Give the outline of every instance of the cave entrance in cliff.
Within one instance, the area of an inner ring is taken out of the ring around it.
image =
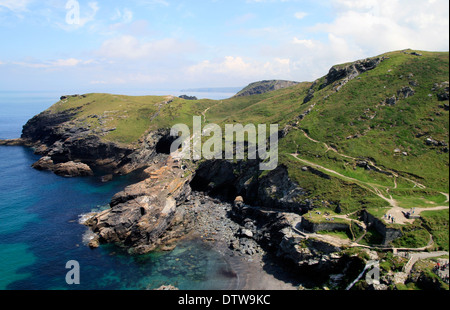
[[[190,184],[193,191],[202,192],[212,197],[225,201],[234,201],[238,193],[235,183],[236,182],[236,178],[234,174],[232,165],[225,161],[217,160],[203,163],[198,169]]]
[[[171,151],[171,146],[173,143],[177,138],[178,137],[173,137],[169,135],[165,136],[163,136],[158,142],[156,145],[155,149],[158,154],[165,154],[170,155]]]
[[[209,196],[224,201],[233,202],[235,198],[236,198],[238,194],[237,190],[234,185],[235,184],[230,183],[220,184],[221,185],[216,185],[209,180],[199,176],[195,176],[193,180],[192,180],[190,184],[192,191],[203,192]]]

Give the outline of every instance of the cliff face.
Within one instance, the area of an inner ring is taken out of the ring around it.
[[[237,196],[243,196],[246,202],[252,205],[259,205],[267,208],[280,209],[286,211],[302,213],[306,212],[312,208],[312,201],[302,198],[307,192],[289,178],[288,171],[286,167],[282,165],[271,171],[267,175],[261,176],[261,172],[257,161],[243,161],[235,163],[231,163],[227,161],[213,160],[201,164],[198,169],[191,185],[197,190],[205,191],[214,196],[218,196],[232,201]]]
[[[94,129],[76,119],[77,109],[72,109],[67,111],[55,112],[46,111],[32,118],[23,128],[23,134],[17,143],[23,144],[35,147],[35,153],[44,156],[42,160],[33,166],[42,170],[50,170],[57,172],[57,165],[70,162],[82,163],[91,169],[100,168],[104,171],[116,174],[127,174],[134,170],[145,167],[158,155],[156,147],[159,141],[169,134],[168,130],[162,129],[150,132],[143,137],[137,145],[122,145],[102,139],[104,134],[115,129]],[[76,173],[71,175],[69,170],[66,174],[58,174],[66,176],[81,176]]]
[[[128,155],[131,153],[131,150],[119,146],[115,144],[102,141],[98,135],[93,133],[90,128],[79,123],[73,120],[77,113],[77,110],[69,110],[55,113],[46,111],[32,118],[23,128],[22,139],[26,144],[34,146],[37,154],[48,157],[55,163],[61,163],[73,161],[80,161],[92,167],[97,166],[111,167],[116,166]],[[48,170],[54,170],[48,166]]]

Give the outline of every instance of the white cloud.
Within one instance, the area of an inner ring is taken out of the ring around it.
[[[39,62],[13,62],[14,66],[15,65],[31,68],[42,69],[52,69],[68,67],[74,67],[80,65],[87,65],[92,64],[97,62],[91,59],[89,60],[82,60],[74,58],[69,58],[67,59],[58,59],[53,61]]]
[[[317,25],[311,28],[314,31],[324,32],[346,41],[348,45],[357,46],[369,53],[375,54],[407,48],[430,50],[448,50],[449,34],[448,30],[449,24],[448,12],[450,3],[446,0],[435,0],[431,1],[415,0],[363,0],[359,1],[341,0],[331,0],[337,14],[335,19],[331,23]]]
[[[294,14],[295,18],[296,18],[300,20],[304,18],[309,14],[305,12],[297,12]]]
[[[90,84],[95,85],[104,85],[109,83],[103,80],[94,80],[90,82]]]
[[[358,46],[351,44],[341,37],[331,34],[324,40],[318,40],[300,39],[296,37],[287,42],[278,46],[269,46],[264,49],[264,57],[277,57],[290,60],[288,69],[285,66],[285,70],[289,70],[283,76],[284,78],[299,81],[312,81],[326,74],[330,68],[334,65],[351,61],[367,57],[363,50]]]
[[[31,0],[0,0],[0,8],[3,7],[15,12],[20,12],[27,11],[28,9],[28,5],[33,1]]]
[[[303,29],[301,34],[293,35],[283,43],[266,47],[263,52],[264,57],[279,57],[290,59],[290,74],[294,80],[313,80],[326,74],[331,66],[338,64],[381,54],[386,52],[408,48],[423,50],[439,50],[448,51],[449,38],[448,25],[449,27],[448,8],[449,4],[447,0],[395,0],[362,0],[358,1],[342,0],[331,0],[335,13],[334,18],[327,23],[317,24],[308,28]]]
[[[190,51],[195,50],[195,43],[186,41],[180,41],[170,38],[152,41],[142,41],[131,35],[125,35],[114,38],[105,41],[97,53],[99,56],[111,59],[136,60],[141,59],[156,60],[170,55],[184,53]]]
[[[285,77],[289,74],[291,62],[290,59],[282,58],[274,58],[269,61],[263,62],[265,61],[260,62],[253,60],[245,60],[244,58],[237,56],[227,56],[223,58],[213,61],[209,60],[205,60],[187,68],[186,73],[191,79],[201,80],[213,82],[227,81],[229,83],[239,83],[243,81],[251,81],[269,78],[279,77],[277,76]]]
[[[298,44],[303,45],[308,48],[313,48],[317,45],[311,40],[299,39],[296,37],[294,37],[293,42],[294,44]]]
[[[93,80],[89,83],[92,85],[124,85],[129,84],[136,85],[146,85],[148,86],[154,83],[163,83],[168,81],[167,77],[160,75],[151,75],[140,73],[122,73],[120,77],[112,77],[107,79],[97,80]]]
[[[191,66],[188,70],[190,73],[197,74],[203,74],[207,72],[227,74],[234,72],[244,73],[249,74],[251,69],[251,64],[247,63],[240,57],[226,56],[222,61],[218,62],[212,62],[209,60],[205,60],[195,65]]]

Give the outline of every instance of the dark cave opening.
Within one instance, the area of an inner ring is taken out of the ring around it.
[[[236,185],[237,181],[237,176],[234,174],[233,165],[229,162],[221,160],[215,160],[202,163],[197,170],[195,175],[190,184],[192,190],[199,192],[203,192],[210,196],[224,201],[233,202],[239,193]]]
[[[202,192],[206,193],[209,196],[220,199],[220,200],[229,202],[233,202],[237,196],[238,192],[236,188],[232,182],[227,182],[220,184],[216,184],[211,180],[198,175],[196,175],[191,182],[190,185],[193,191]]]
[[[156,153],[161,154],[165,154],[170,155],[171,151],[171,147],[173,143],[177,138],[169,135],[165,136],[163,136],[158,142],[155,147]]]

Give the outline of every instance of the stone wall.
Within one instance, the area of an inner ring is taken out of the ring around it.
[[[384,237],[382,245],[385,246],[389,245],[391,242],[399,238],[403,235],[400,229],[399,229],[388,227],[382,221],[366,211],[363,211],[362,218],[363,216],[363,221],[366,223],[367,227],[372,227]]]
[[[315,223],[309,220],[305,217],[303,217],[301,228],[313,233],[315,233],[319,231],[347,231],[350,229],[349,224],[345,223],[340,223],[329,221],[331,222],[325,222]]]

